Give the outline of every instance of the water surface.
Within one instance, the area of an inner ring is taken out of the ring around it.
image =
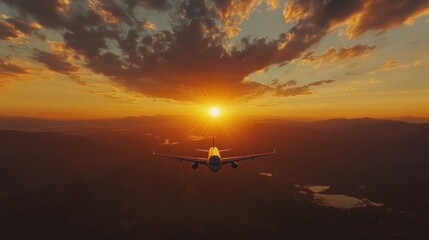
[[[375,206],[377,207],[384,205],[381,203],[376,203],[364,198],[360,199],[355,197],[348,196],[341,194],[329,194],[323,193],[331,188],[328,186],[309,186],[305,187],[312,192],[314,201],[318,204],[324,206],[329,206],[338,208],[343,209],[347,209],[359,207]]]

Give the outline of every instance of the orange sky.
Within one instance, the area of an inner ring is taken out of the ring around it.
[[[0,114],[52,118],[100,118],[163,114],[198,114],[213,105],[220,106],[231,114],[253,116],[312,118],[355,117],[385,117],[406,116],[429,117],[429,56],[429,14],[429,2],[421,0],[400,0],[393,3],[389,0],[315,1],[286,0],[248,1],[185,1],[173,5],[168,0],[131,2],[90,0],[83,1],[43,0],[36,5],[31,0],[0,0]]]

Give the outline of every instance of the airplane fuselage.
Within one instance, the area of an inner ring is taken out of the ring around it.
[[[220,152],[217,147],[212,147],[209,149],[208,156],[208,160],[207,165],[210,170],[214,172],[218,172],[221,168],[223,164],[222,163],[222,159],[220,153]]]

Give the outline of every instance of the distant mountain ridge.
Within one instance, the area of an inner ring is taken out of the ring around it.
[[[185,122],[193,118],[192,117],[164,115],[146,116],[131,116],[122,118],[100,119],[64,120],[45,119],[29,117],[15,117],[0,115],[0,130],[11,130],[34,131],[49,131],[68,132],[79,129],[89,128],[131,128],[141,126],[147,124],[175,121]],[[363,117],[365,118],[337,118],[315,121],[298,121],[283,119],[251,120],[252,123],[275,123],[288,124],[329,126],[356,125],[381,124],[429,124],[429,119],[408,117],[406,118],[398,118],[378,119]],[[407,119],[410,121],[405,121]]]

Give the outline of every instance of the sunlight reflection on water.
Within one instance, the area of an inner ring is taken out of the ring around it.
[[[379,207],[384,205],[381,203],[376,203],[364,198],[362,199],[357,198],[344,195],[340,194],[328,194],[322,193],[326,191],[331,188],[328,186],[309,186],[305,187],[312,192],[314,201],[318,204],[324,206],[330,206],[342,209],[348,209],[358,207],[365,207],[372,206]]]

